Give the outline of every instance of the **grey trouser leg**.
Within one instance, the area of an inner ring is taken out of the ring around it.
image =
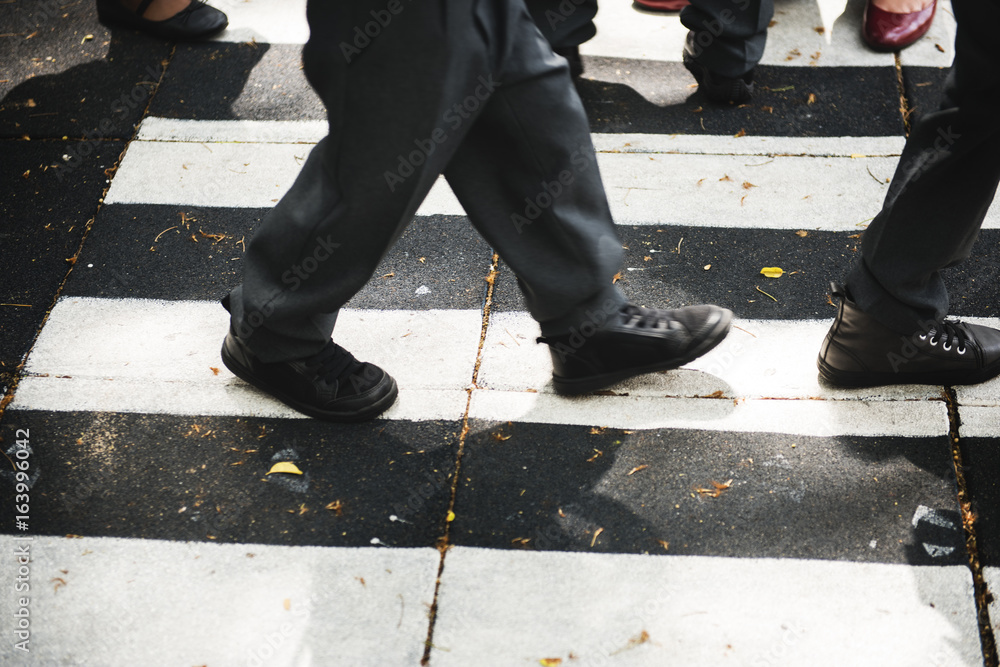
[[[696,60],[716,74],[734,78],[741,76],[758,64],[764,52],[768,25],[773,15],[773,0],[692,0],[692,4],[681,10],[680,17],[682,24],[694,33],[695,49],[694,56]]]
[[[597,0],[524,0],[533,19],[554,50],[577,46],[595,36],[596,30],[593,20],[598,10]]]
[[[327,107],[331,134],[314,148],[291,189],[265,219],[247,249],[243,283],[229,296],[233,325],[263,362],[301,358],[317,352],[330,338],[339,309],[367,282],[385,253],[409,221],[439,174],[455,161],[447,174],[475,223],[519,277],[533,315],[542,322],[543,334],[555,335],[582,321],[595,303],[625,301],[610,282],[623,257],[593,157],[585,115],[563,59],[554,56],[519,0],[402,0],[389,17],[385,0],[310,1],[308,7],[311,35],[303,53],[306,75]],[[560,193],[545,184],[561,177],[568,183]]]
[[[864,234],[861,259],[847,278],[848,288],[861,309],[887,326],[907,335],[919,329],[927,319],[939,320],[948,312],[949,298],[939,270],[956,265],[968,257],[1000,181],[1000,127],[996,122],[996,110],[1000,104],[1000,61],[992,28],[1000,19],[1000,6],[987,0],[954,0],[953,4],[958,22],[955,57],[941,109],[923,116],[907,140],[882,209]]]

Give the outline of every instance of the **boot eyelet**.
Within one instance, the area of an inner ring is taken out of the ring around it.
[[[933,338],[930,338],[929,342],[931,346],[936,346],[938,341],[938,339],[931,337]]]
[[[918,336],[921,341],[926,341],[927,339],[927,335],[925,334],[922,334]]]
[[[960,355],[964,355],[966,352],[966,348],[964,347],[960,348],[958,348],[958,354]]]
[[[949,351],[953,348],[952,347],[950,344],[946,344],[942,346],[942,349],[945,351]]]

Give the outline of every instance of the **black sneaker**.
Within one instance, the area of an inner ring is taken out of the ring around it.
[[[896,333],[862,311],[850,298],[844,287],[835,283],[831,285],[832,294],[841,300],[839,312],[822,345],[817,362],[820,376],[829,383],[843,387],[862,387],[899,384],[961,385],[979,383],[1000,375],[1000,331],[988,327],[964,323],[957,320],[930,321],[921,329],[908,336]]]
[[[671,310],[648,309],[629,304],[602,323],[587,323],[569,334],[538,338],[549,345],[553,363],[553,383],[557,393],[569,395],[591,392],[644,373],[674,369],[708,352],[725,338],[730,329],[732,311],[711,305],[700,305]]]
[[[698,61],[693,54],[694,32],[688,32],[682,56],[684,66],[692,74],[699,85],[699,90],[711,101],[718,103],[738,104],[751,101],[754,90],[754,69],[752,68],[741,76],[734,78],[723,76],[713,72]]]
[[[338,422],[361,421],[374,418],[392,405],[398,392],[395,380],[379,367],[369,363],[358,362],[352,354],[331,340],[320,352],[309,358],[287,362],[265,363],[260,361],[231,329],[224,342],[221,352],[223,364],[238,377],[280,400],[297,410],[315,418]]]

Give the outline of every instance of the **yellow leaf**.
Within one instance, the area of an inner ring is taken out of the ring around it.
[[[303,473],[294,463],[288,462],[278,462],[273,465],[267,474],[278,473],[287,473],[291,474],[302,475]]]
[[[452,511],[448,511],[446,518],[446,521],[449,522],[455,521],[454,520],[456,516],[454,512]]]
[[[778,278],[785,272],[779,267],[763,267],[760,272],[763,275],[770,278]]]
[[[545,667],[556,667],[562,664],[562,658],[543,658],[539,660],[539,664]]]

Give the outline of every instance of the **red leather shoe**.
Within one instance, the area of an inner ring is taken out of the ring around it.
[[[872,0],[867,0],[862,22],[862,36],[870,47],[878,51],[895,51],[906,47],[914,43],[928,31],[935,13],[937,0],[933,0],[930,5],[919,11],[907,13],[896,13],[883,10],[874,5]]]
[[[678,11],[690,4],[690,0],[633,0],[634,4],[641,9],[664,12],[671,12]]]

